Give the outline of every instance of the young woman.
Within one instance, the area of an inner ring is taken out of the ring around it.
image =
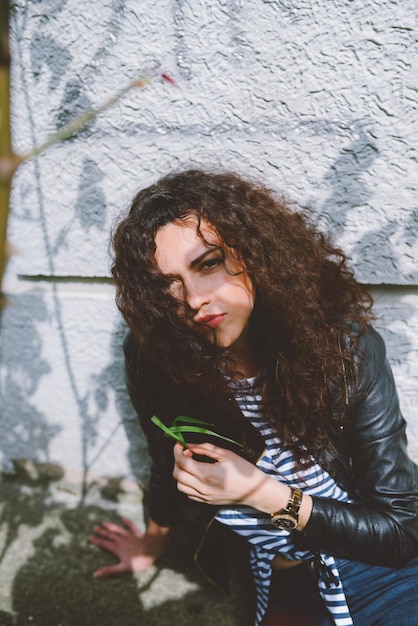
[[[115,259],[113,269],[119,307],[131,330],[125,345],[128,390],[148,440],[152,463],[149,491],[149,524],[144,535],[127,520],[127,529],[109,523],[96,528],[92,541],[114,553],[121,562],[97,571],[97,576],[148,568],[164,553],[175,525],[186,524],[188,535],[198,547],[196,561],[207,577],[222,587],[226,579],[223,539],[233,532],[245,538],[257,595],[255,624],[262,624],[266,610],[287,619],[301,609],[310,614],[310,624],[418,626],[418,501],[417,468],[406,454],[405,426],[382,339],[370,325],[372,300],[347,268],[344,254],[311,226],[301,213],[264,187],[231,174],[192,170],[168,176],[137,194],[127,216],[119,223],[114,236]],[[194,437],[187,448],[169,438],[150,419],[155,414],[168,427],[179,414],[211,423],[211,430],[233,442],[206,436]]]

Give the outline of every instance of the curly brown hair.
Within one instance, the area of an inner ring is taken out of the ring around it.
[[[233,249],[236,256],[243,260],[255,289],[256,299],[250,322],[252,345],[262,369],[257,379],[264,416],[274,427],[281,439],[293,448],[298,465],[309,461],[309,455],[320,456],[329,443],[329,427],[332,418],[344,419],[347,387],[346,370],[353,371],[355,345],[371,317],[372,298],[348,269],[344,253],[312,225],[303,211],[258,182],[248,181],[233,173],[214,173],[197,170],[189,170],[164,177],[135,196],[128,214],[118,224],[113,239],[115,254],[112,270],[116,285],[116,302],[126,321],[138,340],[142,353],[165,374],[178,383],[218,389],[218,393],[226,393],[225,374],[236,377],[230,356],[188,322],[186,304],[183,308],[183,315],[179,315],[179,304],[169,292],[169,278],[160,272],[155,260],[155,237],[157,230],[168,223],[193,215],[210,223],[225,244]]]

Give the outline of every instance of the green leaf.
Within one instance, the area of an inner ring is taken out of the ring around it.
[[[181,423],[188,424],[200,424],[204,426],[214,426],[214,424],[212,423],[206,422],[198,419],[185,416],[177,416],[173,422],[172,427],[176,426]]]
[[[209,435],[217,437],[221,439],[232,443],[240,447],[243,447],[240,443],[234,440],[219,434],[212,430],[195,426],[174,426],[170,428],[171,432],[176,434],[179,433],[189,432],[192,433],[200,433]]]
[[[173,422],[171,427],[166,426],[155,414],[151,419],[151,421],[164,431],[165,435],[171,437],[182,444],[186,449],[188,446],[182,434],[187,432],[192,433],[211,435],[234,444],[242,448],[242,444],[232,439],[219,434],[210,429],[202,427],[203,426],[213,426],[213,424],[208,422],[184,416],[177,416]],[[195,424],[199,424],[202,426],[193,425]]]
[[[181,433],[175,433],[168,427],[167,427],[156,415],[152,416],[151,421],[160,428],[164,432],[166,436],[170,436],[171,437],[182,444],[185,448],[189,448],[188,447]]]

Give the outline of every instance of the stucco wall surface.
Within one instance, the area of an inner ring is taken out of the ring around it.
[[[145,90],[135,89],[73,138],[55,146],[18,170],[13,187],[10,239],[16,250],[4,284],[12,302],[2,319],[0,367],[1,401],[0,447],[6,464],[13,457],[52,459],[69,468],[108,475],[133,473],[141,478],[146,468],[144,444],[124,391],[120,349],[124,328],[115,307],[109,276],[108,235],[115,217],[127,206],[135,191],[168,171],[192,165],[229,168],[261,180],[311,209],[313,218],[348,252],[359,280],[371,285],[377,300],[378,326],[385,336],[411,438],[411,448],[418,457],[418,253],[417,156],[418,145],[417,90],[417,6],[415,0],[314,1],[204,0],[109,0],[90,4],[76,0],[16,0],[12,6],[13,132],[15,149],[21,152],[46,139],[57,128],[84,110],[97,105],[156,63],[176,81],[176,87],[155,78]]]

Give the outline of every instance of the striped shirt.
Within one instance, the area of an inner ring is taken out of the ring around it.
[[[257,600],[255,626],[259,625],[267,608],[272,570],[271,562],[278,553],[290,560],[316,559],[319,564],[318,590],[336,626],[349,626],[353,624],[334,557],[322,553],[315,555],[309,551],[297,549],[292,538],[292,531],[280,530],[271,525],[269,515],[246,506],[229,507],[224,505],[215,518],[243,537],[251,544],[250,563],[255,583]],[[296,471],[293,455],[286,445],[282,445],[272,428],[260,415],[259,408],[260,397],[253,394],[250,380],[244,384],[235,382],[231,384],[241,411],[264,437],[266,448],[256,465],[264,472],[292,488],[301,488],[307,494],[344,501],[350,501],[348,494],[333,480],[331,476],[316,463],[300,471]]]

